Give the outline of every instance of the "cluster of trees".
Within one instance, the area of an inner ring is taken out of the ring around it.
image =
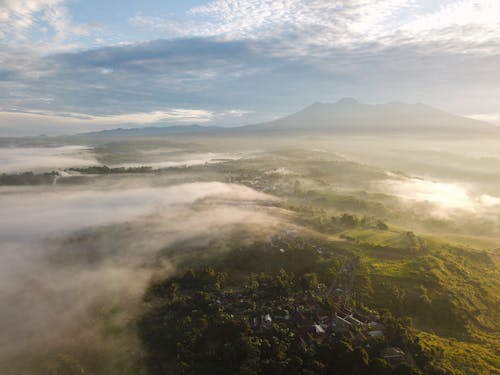
[[[387,224],[383,221],[368,217],[365,216],[360,219],[359,217],[353,214],[348,213],[344,213],[338,217],[332,216],[332,222],[338,224],[342,227],[345,228],[368,227],[372,227],[376,228],[380,230],[388,230],[389,228]]]
[[[59,176],[59,172],[54,171],[46,173],[36,174],[32,172],[28,172],[17,174],[0,174],[0,185],[34,185],[51,184]]]
[[[314,273],[295,276],[284,271],[274,275],[262,274],[249,276],[246,288],[234,291],[237,287],[226,274],[209,269],[189,270],[185,273],[154,284],[149,289],[145,296],[147,308],[138,323],[140,337],[146,351],[146,360],[149,371],[155,374],[315,374],[361,374],[414,375],[421,374],[420,370],[405,363],[393,367],[378,356],[379,349],[389,342],[380,343],[369,349],[359,346],[354,346],[348,336],[304,343],[301,339],[301,332],[292,325],[274,322],[267,330],[255,328],[255,317],[267,311],[261,306],[271,306],[278,300],[300,300],[306,294],[322,308],[330,308],[326,296],[318,292],[318,280]],[[386,313],[384,322],[388,327],[388,338],[391,344],[412,345],[418,349],[415,339],[403,321],[396,319]],[[432,366],[432,358],[421,355],[418,365],[430,374],[442,374]],[[239,301],[245,300],[250,303],[243,309],[234,308],[223,296],[236,294]]]
[[[368,229],[389,230],[389,225],[385,222],[374,216],[359,216],[355,214],[346,212],[338,216],[329,216],[325,210],[305,205],[298,206],[288,205],[285,208],[299,212],[300,216],[300,222],[308,226],[311,226],[323,232],[331,232],[336,233],[351,229],[359,228]]]
[[[82,168],[71,168],[68,170],[78,172],[84,174],[116,174],[137,173],[147,173],[152,171],[152,168],[147,166],[135,167],[127,167],[129,168],[123,167],[112,168],[105,166],[93,166]]]

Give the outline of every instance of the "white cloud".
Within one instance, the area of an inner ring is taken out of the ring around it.
[[[478,0],[474,1],[466,0],[460,0],[441,6],[437,11],[418,16],[416,19],[402,26],[401,31],[405,37],[418,42],[454,42],[465,51],[471,51],[484,52],[490,54],[497,54],[500,41],[500,2],[497,0]],[[478,49],[479,46],[484,50]],[[455,49],[455,44],[452,49]]]
[[[488,207],[500,206],[500,198],[498,197],[491,196],[486,194],[484,194],[480,196],[480,202],[484,205]]]
[[[192,122],[206,123],[211,121],[213,117],[213,113],[207,110],[195,109],[172,109],[168,110],[139,113],[132,113],[116,115],[102,116],[89,116],[89,120],[99,123],[116,124],[122,123],[151,124],[164,121],[173,122],[191,123]]]
[[[227,110],[221,113],[220,116],[226,116],[235,117],[239,118],[249,114],[253,113],[253,111],[238,109],[230,109],[232,110]]]
[[[460,0],[441,6],[437,11],[421,16],[416,20],[405,25],[404,29],[410,30],[417,33],[424,31],[444,29],[449,27],[458,26],[479,25],[485,27],[489,27],[496,28],[500,21],[500,3],[496,0],[482,0],[468,1]]]
[[[429,214],[439,217],[448,217],[450,213],[458,211],[464,211],[472,213],[483,214],[489,209],[497,207],[500,203],[500,198],[485,194],[479,194],[462,185],[454,183],[432,181],[418,178],[400,178],[396,179],[390,179],[383,182],[382,186],[404,201],[426,203],[431,205],[435,208]]]
[[[45,171],[50,171],[61,168],[78,167],[84,167],[98,164],[95,158],[88,148],[81,146],[64,146],[60,147],[22,147],[16,148],[14,147],[0,148],[0,173],[16,173],[32,171],[34,172]]]
[[[496,125],[500,125],[500,113],[483,113],[481,114],[472,114],[465,116],[467,117],[482,121],[488,122]]]
[[[26,111],[28,112],[8,111],[0,112],[0,119],[4,120],[3,122],[7,122],[6,120],[34,120],[57,123],[79,124],[77,123],[98,124],[107,125],[114,124],[130,123],[144,125],[162,122],[172,122],[189,123],[194,122],[205,123],[211,121],[214,116],[213,112],[201,109],[187,109],[176,108],[149,112],[128,113],[109,115],[96,115],[77,113],[62,113],[47,111]]]
[[[11,191],[0,190],[0,203],[3,209],[3,214],[0,220],[0,236],[3,242],[29,240],[35,238],[43,238],[55,234],[67,233],[79,229],[136,219],[153,211],[161,212],[170,208],[194,203],[200,200],[211,198],[230,201],[246,200],[251,201],[270,201],[276,198],[243,186],[216,182],[189,183],[167,187],[131,187],[115,186],[104,191],[90,188],[85,190],[60,188],[43,190],[39,189],[30,189]]]
[[[50,73],[54,68],[48,65],[40,58],[40,54],[32,48],[24,46],[16,46],[0,43],[0,71],[14,73],[19,76],[26,79],[37,79]],[[0,29],[2,27],[0,21]],[[0,80],[1,83],[4,80]]]
[[[130,126],[151,125],[159,123],[169,123],[173,125],[209,124],[218,119],[229,118],[240,118],[252,112],[238,109],[234,109],[218,112],[202,109],[171,108],[157,111],[105,115],[96,115],[79,113],[56,112],[41,110],[12,110],[0,111],[0,132],[5,136],[11,136],[31,134],[35,131],[39,134],[45,133],[49,135],[101,130],[126,125]]]
[[[239,155],[227,153],[188,153],[177,157],[169,155],[168,160],[147,162],[124,163],[116,164],[109,164],[113,167],[121,167],[130,168],[147,166],[153,169],[184,167],[196,166],[210,164],[217,164],[229,160],[237,160],[241,158]]]
[[[213,182],[151,187],[144,183],[123,182],[114,184],[89,185],[84,188],[73,186],[0,188],[0,284],[0,361],[5,369],[34,353],[96,353],[99,359],[107,355],[105,341],[114,349],[116,345],[116,338],[92,332],[101,329],[94,318],[102,315],[102,306],[108,306],[109,301],[120,301],[120,317],[127,317],[132,303],[134,315],[136,305],[152,277],[165,265],[170,270],[166,250],[174,246],[178,253],[179,243],[191,243],[194,249],[207,248],[236,230],[240,239],[247,228],[253,241],[263,239],[272,234],[289,228],[281,211],[268,205],[274,198],[243,186]],[[100,225],[116,224],[103,230]],[[20,373],[15,365],[10,373]]]
[[[455,184],[430,181],[414,178],[399,180],[390,180],[386,182],[392,192],[403,199],[421,202],[427,202],[438,205],[443,208],[448,209],[455,209],[472,210],[474,207],[473,201],[464,187]]]
[[[49,52],[65,50],[74,46],[67,43],[66,38],[72,35],[89,35],[89,29],[88,24],[84,27],[73,23],[69,12],[65,5],[66,0],[4,0],[0,2],[0,39],[4,39],[11,43],[25,44],[37,47],[40,51]]]
[[[324,49],[342,47],[349,48],[375,42],[387,47],[404,44],[425,44],[431,42],[453,42],[445,47],[456,52],[474,51],[489,54],[498,53],[493,44],[500,43],[500,4],[497,0],[459,1],[452,1],[433,11],[428,11],[415,0],[383,0],[379,1],[363,0],[333,1],[323,0],[215,0],[207,4],[190,9],[185,20],[164,19],[140,15],[130,19],[134,25],[162,31],[170,36],[189,36],[220,37],[224,39],[270,39],[278,42],[275,49],[281,49],[283,54],[283,42],[288,48],[289,55],[310,53],[311,47]]]
[[[376,2],[365,0],[335,1],[314,0],[215,0],[206,5],[194,7],[188,11],[189,22],[139,15],[132,18],[131,22],[136,25],[181,35],[214,36],[220,36],[231,39],[249,38],[247,39],[272,38],[282,33],[301,33],[300,38],[312,42],[339,45],[370,39],[379,34],[384,24],[413,3],[413,0],[385,0]]]

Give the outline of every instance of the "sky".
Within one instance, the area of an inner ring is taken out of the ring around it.
[[[301,109],[314,102],[332,102],[345,97],[354,97],[363,102],[372,104],[392,101],[421,102],[455,113],[500,124],[500,0],[344,0],[184,0],[180,1],[78,0],[0,0],[0,136],[72,133],[119,127],[198,124],[203,125],[235,126],[271,120]]]

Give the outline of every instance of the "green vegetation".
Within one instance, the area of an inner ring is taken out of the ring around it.
[[[152,168],[147,166],[135,167],[121,167],[111,168],[105,165],[103,166],[92,166],[84,168],[71,168],[68,170],[84,174],[122,174],[143,173],[148,173],[152,171]]]
[[[59,172],[51,171],[53,172],[46,173],[36,174],[32,172],[27,172],[19,174],[0,174],[0,185],[33,185],[52,184],[59,176]]]
[[[186,182],[215,181],[237,184],[280,198],[266,207],[244,203],[255,211],[269,209],[270,231],[260,230],[245,222],[250,216],[242,215],[241,223],[223,232],[216,219],[218,205],[227,208],[235,203],[225,196],[198,200],[173,219],[186,223],[185,233],[171,240],[171,221],[164,222],[160,234],[149,228],[155,217],[83,230],[60,239],[61,246],[46,259],[51,266],[75,269],[83,265],[93,270],[127,267],[128,256],[147,250],[150,257],[140,261],[140,271],[154,278],[152,282],[131,280],[131,288],[144,299],[131,302],[121,296],[96,303],[88,321],[75,323],[80,329],[58,346],[27,357],[31,360],[12,367],[0,363],[0,372],[23,373],[36,366],[40,373],[135,374],[420,374],[500,374],[500,273],[500,232],[499,211],[453,211],[436,214],[430,202],[406,202],[380,187],[389,178],[386,170],[348,160],[330,152],[285,147],[261,152],[222,163],[156,170],[149,167],[113,168],[105,166],[129,162],[148,165],[148,154],[160,159],[154,148],[165,146],[167,156],[181,148],[211,152],[209,145],[143,139],[135,145],[133,141],[105,143],[95,148],[100,166],[69,169],[67,173],[0,175],[0,185],[52,184],[71,185],[91,184],[95,189],[110,185],[163,187]],[[210,234],[195,231],[199,212],[211,217]],[[383,355],[389,348],[401,350],[404,354],[391,363]],[[351,315],[359,322],[343,328],[341,321]],[[168,276],[158,277],[155,272],[167,263]],[[128,249],[127,242],[139,237],[138,249]],[[390,175],[407,178],[407,171]]]
[[[227,276],[221,290],[240,288],[249,283],[252,274],[276,275],[281,268],[296,276],[306,273],[315,273],[320,283],[327,285],[332,283],[345,257],[356,257],[360,260],[356,269],[351,302],[353,307],[361,311],[368,309],[387,311],[405,322],[405,326],[418,343],[418,350],[409,345],[415,352],[428,357],[428,362],[445,373],[454,374],[487,374],[500,372],[498,347],[500,286],[498,276],[498,254],[494,248],[499,243],[479,235],[486,230],[497,234],[497,227],[472,224],[471,217],[437,218],[429,214],[425,205],[410,210],[394,197],[386,194],[369,192],[369,184],[388,177],[379,171],[345,161],[336,157],[286,150],[262,157],[229,162],[205,168],[221,173],[227,181],[239,183],[284,198],[278,205],[295,213],[295,223],[317,232],[329,241],[328,245],[319,246],[328,254],[330,266],[319,260],[317,250],[309,249],[301,253],[302,240],[294,240],[281,246],[285,252],[263,250],[270,245],[254,244],[249,251],[230,252],[225,260],[211,257],[193,263],[198,270],[204,264]],[[188,260],[180,269],[190,268]],[[207,249],[201,251],[208,254],[217,254]],[[293,255],[294,259],[283,257],[283,254]],[[377,363],[373,352],[368,354]],[[253,340],[253,335],[242,336]],[[468,240],[462,242],[459,234]]]
[[[496,266],[488,253],[453,247],[433,239],[424,239],[410,232],[386,228],[378,222],[357,219],[354,215],[344,214],[332,220],[344,240],[327,240],[290,236],[271,239],[269,243],[259,243],[200,261],[186,261],[179,267],[186,270],[195,263],[198,268],[152,285],[146,296],[147,311],[140,321],[140,333],[148,352],[148,363],[153,373],[236,373],[245,369],[246,373],[293,373],[297,372],[328,373],[330,366],[340,373],[376,373],[375,366],[387,367],[384,373],[413,373],[408,369],[403,371],[401,366],[393,369],[379,358],[382,347],[400,346],[410,359],[404,363],[419,367],[425,374],[494,374],[498,367],[495,349],[498,309],[498,282],[495,278]],[[373,317],[373,310],[383,312],[379,322],[386,327],[397,324],[397,335],[386,328],[383,339],[361,339],[355,334],[364,332],[361,327],[347,334],[336,332],[336,336],[316,337],[310,329],[318,322],[332,322],[332,316],[346,308],[330,291],[341,278],[343,265],[350,259],[357,259],[357,266],[352,270],[353,284],[349,304],[356,315]],[[294,312],[295,319],[274,322],[268,329],[261,328],[265,314],[283,316],[283,311]],[[223,340],[216,334],[227,325],[231,328]],[[354,360],[351,353],[362,351],[365,361]],[[355,370],[350,360],[357,361],[362,368]],[[251,357],[252,371],[245,368]],[[210,265],[214,270],[203,269],[203,264]]]
[[[365,324],[348,328],[341,325],[344,307],[321,281],[322,277],[313,272],[303,272],[316,269],[325,277],[324,266],[332,264],[331,255],[319,255],[317,250],[303,248],[299,246],[282,252],[274,248],[233,250],[217,263],[220,270],[206,269],[190,270],[152,285],[145,296],[146,312],[139,321],[139,333],[146,349],[147,366],[151,373],[166,374],[318,374],[335,372],[341,374],[420,374],[414,359],[427,373],[438,374],[443,373],[418,344],[418,339],[404,323],[385,312],[383,316],[363,315],[367,322],[376,319],[386,332],[384,337],[375,338],[365,337]],[[406,354],[391,365],[383,357],[385,348],[396,346],[405,347]],[[268,264],[272,258],[274,267],[283,266],[278,272],[268,266],[268,272],[253,273],[257,269]],[[308,262],[302,267],[294,261],[304,257],[309,252]],[[247,263],[249,253],[258,260]],[[286,272],[289,265],[298,273]],[[327,267],[333,274],[338,267]],[[338,266],[338,259],[332,263]]]

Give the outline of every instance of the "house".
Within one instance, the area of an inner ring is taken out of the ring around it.
[[[384,336],[384,332],[381,330],[372,330],[367,332],[370,337],[373,338],[383,338]]]
[[[313,326],[314,332],[316,335],[321,335],[325,333],[325,331],[322,326],[318,324],[314,324]]]
[[[363,314],[361,314],[358,312],[353,311],[352,316],[358,320],[362,323],[364,324],[368,324],[370,322],[370,318]]]
[[[351,323],[352,324],[357,326],[361,326],[362,324],[362,322],[355,318],[354,318],[352,314],[345,316],[345,319]]]
[[[318,317],[319,324],[322,328],[326,330],[330,325],[331,321],[330,317],[326,315],[325,315]]]
[[[376,331],[378,330],[382,331],[385,330],[385,326],[384,325],[380,323],[375,321],[372,321],[367,324],[367,328],[372,331]]]
[[[360,346],[367,342],[368,340],[366,336],[361,332],[359,332],[352,340],[352,344],[355,346]]]
[[[313,341],[317,343],[317,344],[321,344],[325,338],[325,335],[326,331],[318,324],[315,323],[308,327],[303,327],[306,328],[306,333],[307,341],[309,342]]]
[[[262,316],[261,317],[262,326],[267,329],[270,329],[272,325],[272,319],[270,315],[271,314],[266,314]]]
[[[283,310],[279,310],[275,315],[275,317],[278,321],[279,320],[285,321],[290,320],[291,316],[288,310],[284,309]]]
[[[335,315],[335,317],[333,321],[332,322],[332,329],[337,333],[341,333],[348,332],[350,329],[352,325],[350,322],[341,317],[337,315]]]
[[[383,359],[384,359],[391,364],[397,364],[405,361],[406,359],[406,355],[400,348],[394,347],[388,347],[384,349],[383,349],[380,354]]]

